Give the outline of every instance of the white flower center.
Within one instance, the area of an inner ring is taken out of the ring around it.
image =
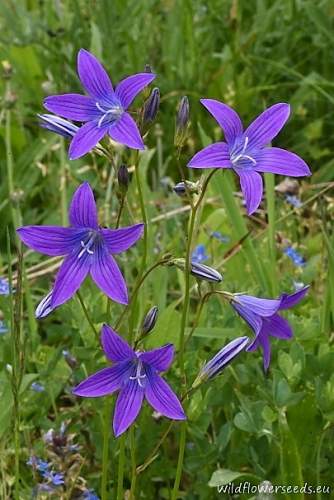
[[[247,154],[245,154],[249,142],[249,138],[246,136],[244,140],[244,143],[241,151],[237,152],[239,148],[235,148],[237,149],[237,151],[233,151],[231,155],[231,161],[234,166],[237,166],[237,163],[241,160],[246,159],[250,161],[255,165],[256,165],[257,161],[251,156]]]
[[[101,127],[102,123],[107,119],[111,122],[115,121],[117,119],[122,115],[124,111],[121,105],[117,104],[112,105],[111,107],[106,109],[103,105],[102,107],[98,102],[95,102],[96,106],[98,110],[102,113],[103,113],[98,122],[98,127]]]
[[[139,359],[137,362],[136,372],[135,376],[129,376],[130,380],[137,380],[138,383],[140,387],[144,387],[141,381],[142,379],[146,378],[146,376],[142,361]]]
[[[98,236],[96,232],[91,232],[88,241],[84,242],[86,241],[81,240],[80,244],[81,244],[82,249],[79,253],[78,256],[79,260],[85,253],[92,255],[94,254],[94,245]]]

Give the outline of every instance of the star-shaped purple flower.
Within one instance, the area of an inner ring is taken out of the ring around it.
[[[145,352],[135,351],[114,331],[107,325],[103,325],[101,341],[106,356],[114,365],[103,369],[90,376],[73,389],[73,393],[78,396],[89,397],[100,397],[119,391],[115,407],[113,422],[114,434],[118,436],[125,432],[138,416],[144,399],[157,411],[168,418],[176,420],[184,420],[186,417],[179,400],[170,387],[161,377],[159,373],[168,370],[172,362],[174,354],[174,346],[170,344]]]
[[[53,288],[51,298],[48,294],[48,306],[52,310],[70,299],[78,289],[89,273],[100,289],[111,299],[122,304],[127,304],[128,297],[126,284],[117,264],[112,255],[125,251],[137,241],[142,234],[144,225],[139,224],[114,230],[102,228],[98,225],[97,209],[93,193],[89,183],[85,182],[74,192],[69,211],[70,227],[48,226],[25,226],[17,229],[20,238],[27,246],[38,252],[51,256],[64,256],[65,258],[57,274]]]
[[[252,214],[258,207],[262,199],[263,183],[260,173],[267,172],[295,177],[311,175],[309,167],[300,157],[293,153],[276,147],[266,147],[279,132],[289,117],[290,111],[289,105],[285,103],[278,103],[268,108],[253,121],[244,132],[240,116],[234,110],[225,104],[211,99],[201,99],[201,102],[216,120],[224,132],[226,142],[217,142],[206,147],[200,151],[190,160],[188,167],[195,168],[222,168],[233,169],[239,176],[242,191],[245,198],[248,215]]]
[[[249,325],[253,330],[255,334],[255,338],[251,344],[247,347],[247,351],[253,351],[262,346],[263,351],[264,367],[266,371],[269,367],[271,355],[269,336],[273,336],[277,338],[285,340],[290,339],[293,335],[292,329],[287,320],[279,315],[278,311],[284,310],[293,307],[299,303],[308,291],[309,286],[306,286],[292,294],[287,294],[283,293],[278,299],[263,299],[245,295],[235,295],[231,303],[232,306],[238,313]]]
[[[114,90],[109,77],[102,65],[92,54],[82,48],[78,54],[78,74],[82,85],[89,95],[69,94],[50,96],[44,100],[44,106],[48,110],[67,119],[85,123],[76,133],[70,145],[69,152],[69,158],[73,160],[82,156],[91,150],[107,134],[115,141],[135,149],[144,149],[144,144],[137,126],[130,114],[126,111],[140,91],[154,80],[156,75],[152,73],[141,73],[130,76],[121,81]]]

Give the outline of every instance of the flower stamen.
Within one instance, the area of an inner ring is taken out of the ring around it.
[[[138,360],[136,370],[136,375],[134,376],[129,376],[130,380],[137,380],[138,383],[140,387],[144,387],[141,381],[141,379],[147,378],[146,377],[145,370],[143,374],[142,371],[143,369],[144,371],[143,364],[140,360]]]
[[[246,135],[244,142],[243,147],[240,153],[236,155],[233,152],[231,156],[231,161],[233,165],[236,165],[239,161],[243,159],[247,159],[252,162],[255,166],[257,162],[256,161],[252,156],[245,154],[249,141],[249,139]]]
[[[123,112],[123,108],[119,105],[113,105],[110,109],[106,109],[97,102],[96,101],[96,106],[99,111],[104,114],[100,117],[100,118],[98,122],[98,127],[101,127],[102,124],[107,117],[108,119],[108,115],[112,116],[110,117],[116,119],[121,116]]]
[[[86,252],[91,255],[95,254],[94,253],[94,250],[92,250],[92,246],[93,246],[96,239],[96,234],[93,234],[89,239],[87,243],[85,243],[82,239],[81,242],[82,249],[79,253],[78,258],[81,258],[84,253]]]

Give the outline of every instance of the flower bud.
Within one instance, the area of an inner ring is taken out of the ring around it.
[[[123,164],[119,167],[117,175],[118,179],[118,183],[120,190],[124,193],[126,193],[129,185],[129,174],[126,165]]]
[[[199,263],[192,262],[191,265],[191,274],[197,278],[198,279],[204,280],[210,282],[219,283],[223,280],[223,276],[216,270],[206,265]]]
[[[153,122],[158,112],[160,103],[160,92],[159,88],[155,87],[152,91],[149,97],[144,104],[143,121],[144,124],[151,122]]]
[[[159,307],[155,306],[149,310],[144,319],[141,330],[142,335],[145,335],[152,331],[156,323],[158,315],[158,308]]]
[[[36,320],[37,319],[41,319],[49,315],[53,310],[51,306],[51,302],[53,290],[51,290],[40,302],[36,308],[35,313]]]
[[[40,120],[39,124],[41,127],[46,129],[66,138],[72,138],[80,128],[69,121],[55,115],[47,114],[36,114]]]
[[[76,358],[67,350],[63,350],[62,353],[66,362],[70,367],[70,368],[74,369],[78,366],[78,362]]]
[[[198,193],[199,191],[199,187],[198,183],[194,183],[189,181],[183,181],[178,183],[174,186],[173,190],[178,196],[182,197],[186,195],[187,193],[191,194]]]
[[[213,378],[221,373],[224,368],[233,361],[233,359],[245,349],[249,341],[248,337],[244,336],[235,339],[222,348],[212,359],[203,366],[195,380],[192,385],[192,388],[196,388],[201,384],[206,381]]]
[[[180,101],[177,114],[176,121],[176,127],[174,141],[175,146],[182,147],[186,139],[189,123],[189,101],[187,96],[183,96]]]

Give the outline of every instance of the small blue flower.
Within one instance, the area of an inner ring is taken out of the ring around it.
[[[0,278],[0,295],[9,295],[10,293],[10,288],[9,284],[7,280],[3,278]]]
[[[285,198],[288,203],[297,208],[300,208],[302,206],[302,202],[301,201],[297,196],[293,195],[286,195],[286,197]]]
[[[31,389],[36,392],[43,392],[45,391],[45,387],[41,384],[37,382],[33,382],[31,385]]]
[[[31,456],[27,462],[26,463],[26,464],[31,466],[43,474],[49,469],[50,465],[49,463],[40,459],[35,456]]]
[[[221,232],[217,231],[212,231],[210,235],[211,237],[216,239],[223,243],[228,243],[230,241],[230,237],[226,235],[223,235]]]
[[[83,500],[100,500],[100,499],[93,489],[89,489],[91,490],[85,490],[81,498]]]
[[[191,259],[192,263],[200,263],[209,259],[208,255],[206,253],[205,245],[201,244],[197,245],[194,251],[193,251]]]
[[[303,256],[300,254],[293,248],[289,246],[289,247],[284,248],[283,252],[286,255],[292,260],[295,265],[301,267],[305,265],[307,263],[306,262]]]
[[[0,335],[2,335],[8,332],[8,328],[6,326],[4,321],[0,320]]]
[[[53,471],[49,471],[47,470],[42,474],[45,479],[49,481],[55,486],[59,486],[63,484],[64,484],[64,474],[62,473],[56,473]]]

